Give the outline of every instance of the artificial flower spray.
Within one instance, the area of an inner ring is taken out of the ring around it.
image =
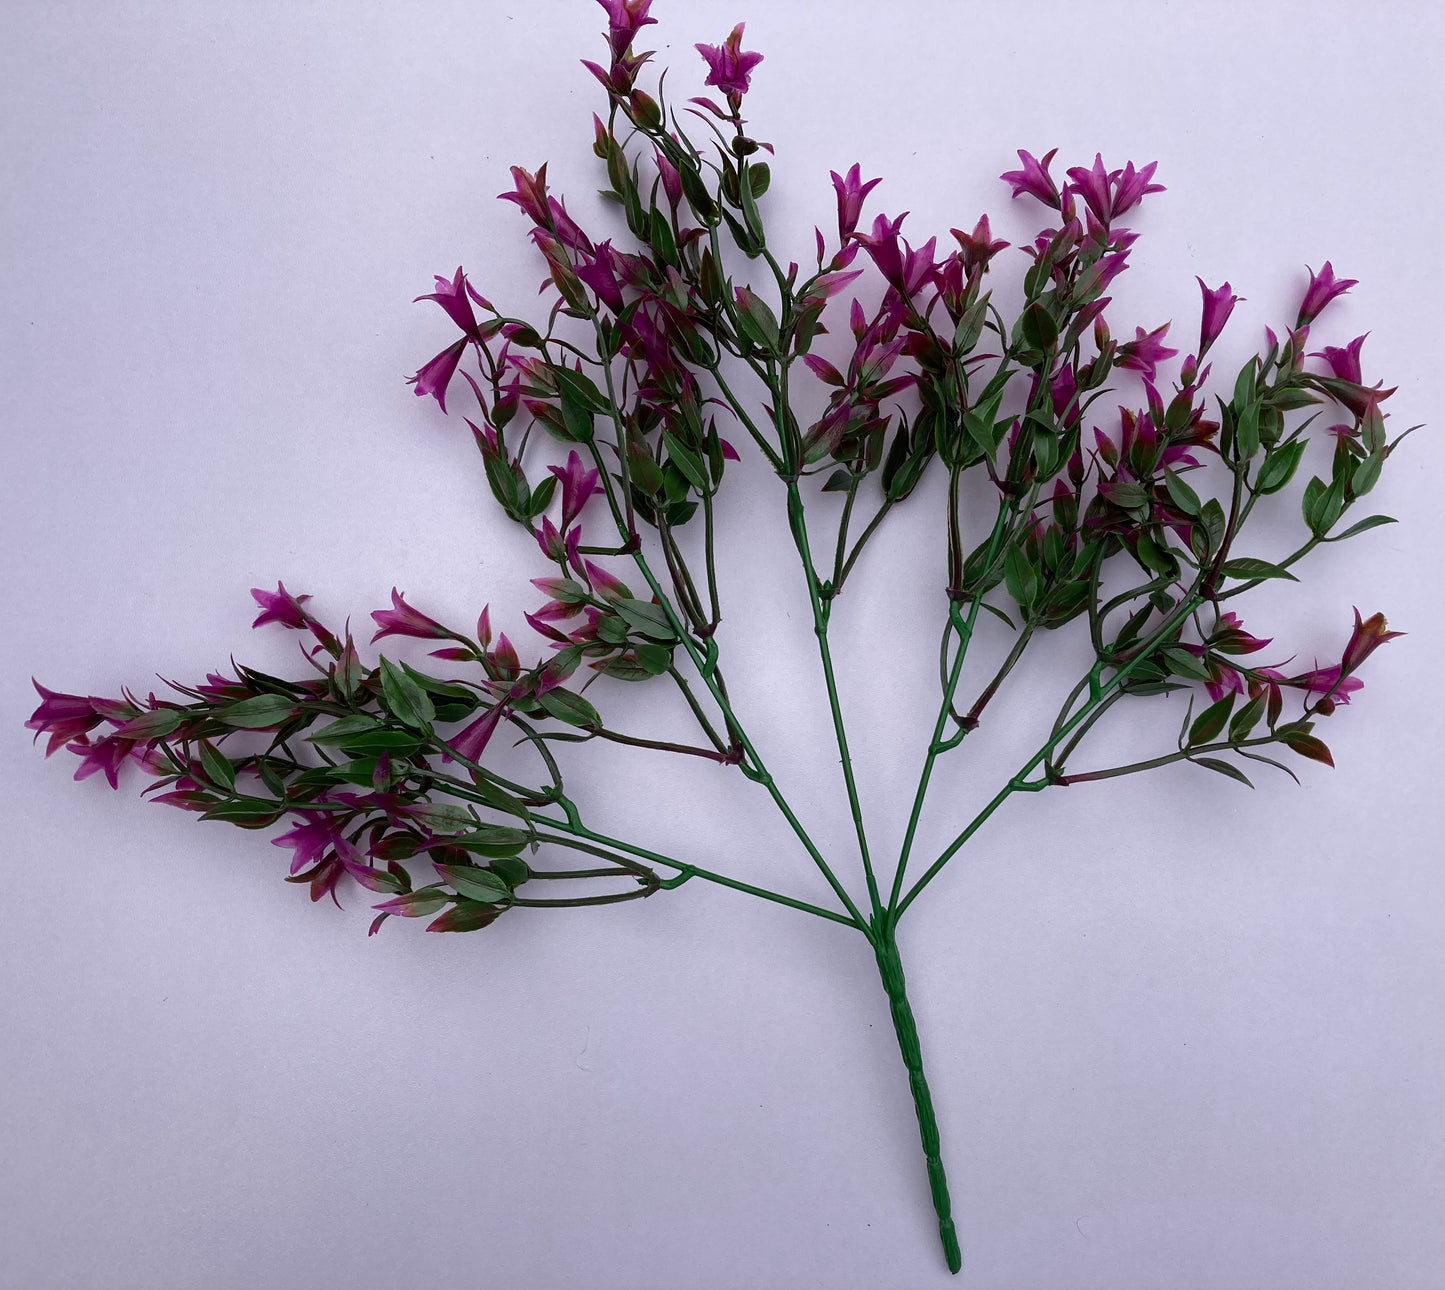
[[[607,0],[606,59],[586,64],[602,88],[593,149],[619,225],[607,239],[578,225],[541,167],[513,169],[509,191],[545,276],[540,317],[505,314],[459,268],[422,297],[446,313],[456,337],[411,378],[474,442],[494,502],[536,541],[538,567],[526,649],[494,630],[487,608],[469,625],[442,624],[394,590],[369,645],[397,637],[426,642],[433,664],[373,652],[284,586],[256,590],[257,620],[299,633],[310,669],[289,679],[238,666],[159,696],[83,697],[45,689],[29,727],[79,758],[76,778],[140,768],[158,801],[274,836],[313,901],[361,887],[374,905],[373,933],[392,918],[421,919],[429,932],[477,932],[501,917],[575,917],[574,908],[652,898],[691,881],[770,901],[839,926],[839,953],[867,948],[889,998],[947,1267],[961,1267],[941,1141],[897,937],[902,919],[938,874],[1006,801],[1183,762],[1243,785],[1263,769],[1332,762],[1320,724],[1358,695],[1365,660],[1393,635],[1381,614],[1357,612],[1311,662],[1272,659],[1265,607],[1239,612],[1243,595],[1302,574],[1311,551],[1392,521],[1354,513],[1403,436],[1387,433],[1384,383],[1367,377],[1361,336],[1339,347],[1311,337],[1332,301],[1354,284],[1324,263],[1289,317],[1237,371],[1214,373],[1208,358],[1239,297],[1202,281],[1198,331],[1119,324],[1109,286],[1127,268],[1142,207],[1160,188],[1153,164],[1059,166],[1025,152],[1002,180],[1041,217],[1018,300],[995,297],[989,267],[1008,249],[984,216],[914,245],[902,215],[863,215],[877,180],[843,164],[832,176],[838,220],[804,250],[774,246],[765,217],[772,149],[753,135],[743,107],[763,55],[744,49],[744,26],[701,52],[707,93],[675,100],[646,72],[650,0]],[[847,854],[825,853],[769,769],[803,750],[759,747],[726,682],[731,659],[718,637],[729,591],[716,572],[717,502],[742,454],[753,454],[791,537],[798,603],[812,625],[836,746],[813,751],[820,775],[840,766],[855,841]],[[927,473],[942,476],[935,551],[942,630],[937,708],[900,849],[882,854],[863,816],[829,636],[865,621],[838,607],[894,509],[919,505]],[[784,860],[774,889],[648,847],[646,819],[626,838],[592,828],[569,792],[564,763],[575,741],[610,741],[732,767],[796,837],[796,861],[819,869],[833,895],[824,905],[789,896]],[[937,855],[914,849],[929,795],[986,736],[990,706],[1034,639],[1064,629],[1088,639],[1093,663],[1061,685],[1057,714],[974,819],[956,821]],[[627,730],[629,686],[676,687],[690,728],[660,740]],[[1090,733],[1118,716],[1154,735],[1156,754],[1121,766],[1092,760]],[[1267,561],[1251,543],[1251,521],[1272,510],[1295,526],[1295,549]],[[998,669],[976,676],[969,647],[985,631],[1009,642]],[[505,740],[526,749],[532,774],[502,773],[495,753]],[[812,420],[798,413],[812,387],[826,403]],[[1118,390],[1143,386],[1138,403],[1120,407]]]

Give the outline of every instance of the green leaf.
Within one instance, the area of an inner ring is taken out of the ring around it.
[[[1174,504],[1185,514],[1191,516],[1200,516],[1202,505],[1198,496],[1189,484],[1177,473],[1166,467],[1163,472],[1167,492]]]
[[[1036,300],[1030,303],[1021,316],[1022,334],[1032,348],[1043,351],[1051,351],[1058,339],[1058,326],[1050,312],[1043,304]]]
[[[1253,784],[1241,770],[1231,764],[1219,759],[1207,757],[1198,757],[1188,759],[1197,765],[1224,775],[1253,789]]]
[[[233,766],[229,759],[223,754],[208,740],[201,740],[199,744],[200,761],[207,778],[211,783],[224,790],[229,791],[234,787],[235,775]]]
[[[281,695],[265,694],[232,703],[215,714],[217,720],[226,725],[244,729],[268,729],[282,724],[299,713],[302,709],[290,699]]]
[[[559,437],[578,442],[590,442],[594,433],[594,414],[580,398],[566,385],[560,385],[560,404],[565,435]],[[555,430],[555,424],[548,422],[548,428]]]
[[[420,749],[424,741],[418,736],[403,731],[384,729],[358,732],[338,744],[346,753],[361,757],[376,757],[383,753],[406,757]]]
[[[1268,456],[1258,474],[1255,485],[1255,491],[1262,494],[1272,494],[1284,488],[1293,477],[1306,447],[1306,441],[1301,438],[1285,445]]]
[[[1257,452],[1260,446],[1259,419],[1259,404],[1251,401],[1237,416],[1235,435],[1235,448],[1237,460],[1242,462],[1250,460]]]
[[[422,686],[386,658],[381,658],[380,668],[384,702],[388,710],[404,724],[427,732],[436,713],[431,699]]]
[[[1235,701],[1235,694],[1231,692],[1204,709],[1191,725],[1187,741],[1187,746],[1192,747],[1209,742],[1214,739],[1223,731]]]
[[[525,831],[503,826],[486,824],[477,826],[466,833],[447,839],[447,845],[460,847],[470,852],[493,858],[517,855],[530,843],[531,835]]]
[[[1369,530],[1383,525],[1398,522],[1392,517],[1381,515],[1373,515],[1358,522],[1343,532],[1327,539],[1328,541],[1335,542],[1344,540]]]
[[[680,437],[670,430],[665,430],[663,436],[669,460],[692,486],[705,495],[710,494],[712,490],[705,464],[701,456],[683,442]]]
[[[457,804],[427,802],[408,809],[413,820],[433,834],[441,835],[458,833],[476,826],[476,819],[469,810]]]
[[[548,714],[558,720],[583,729],[592,730],[600,728],[602,720],[593,705],[580,695],[564,689],[552,689],[540,695],[537,700]]]
[[[1211,676],[1208,670],[1197,656],[1181,647],[1170,646],[1163,649],[1162,656],[1168,663],[1173,674],[1200,681],[1209,681]]]
[[[1383,463],[1383,452],[1373,452],[1357,463],[1351,477],[1351,490],[1356,497],[1362,496],[1370,491],[1378,479]]]
[[[477,902],[463,899],[456,902],[453,907],[431,922],[426,930],[434,932],[463,932],[481,929],[493,922],[504,911],[504,906]]]
[[[1248,702],[1232,719],[1229,726],[1229,738],[1232,743],[1237,743],[1247,738],[1264,714],[1267,701],[1267,692],[1263,691]]]
[[[612,606],[615,613],[622,617],[630,628],[652,639],[665,643],[675,641],[677,637],[665,611],[660,605],[634,599],[621,599]]]
[[[557,481],[556,477],[549,474],[532,492],[530,501],[527,508],[528,518],[536,518],[546,511],[554,494]]]
[[[768,304],[747,287],[737,288],[736,297],[738,326],[752,342],[775,356],[779,353],[780,338],[778,321]]]
[[[1253,355],[1245,364],[1239,372],[1233,394],[1232,405],[1237,416],[1247,407],[1255,404],[1256,366],[1259,356]]]
[[[509,888],[514,889],[529,880],[532,875],[532,871],[527,863],[518,857],[505,857],[494,860],[488,867],[495,872],[505,881]]]
[[[236,797],[219,803],[204,813],[201,819],[224,821],[244,828],[259,829],[273,824],[285,814],[285,805],[263,799]]]
[[[383,728],[376,720],[364,714],[353,714],[332,723],[305,737],[310,743],[326,745],[341,745],[355,735],[365,732],[377,731]]]
[[[1297,754],[1333,767],[1334,763],[1329,749],[1320,739],[1302,731],[1293,731],[1282,736],[1283,742]]]
[[[1258,580],[1276,578],[1294,581],[1298,580],[1293,574],[1277,565],[1256,558],[1242,557],[1226,562],[1221,571],[1225,576],[1249,580]]]
[[[490,903],[497,903],[510,897],[512,891],[501,877],[487,869],[469,865],[437,864],[436,868],[457,893],[470,899]]]
[[[176,730],[182,723],[185,714],[175,708],[156,708],[142,713],[126,722],[115,731],[116,735],[122,738],[136,740],[145,740],[162,738]]]

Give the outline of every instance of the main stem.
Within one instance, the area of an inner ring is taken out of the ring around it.
[[[938,1219],[939,1234],[948,1268],[953,1273],[960,1272],[962,1261],[956,1230],[951,1214],[951,1203],[940,1151],[940,1140],[930,1092],[923,1068],[920,1043],[912,1010],[906,994],[905,977],[891,923],[884,923],[875,941],[875,954],[881,979],[889,1000],[891,1013],[899,1047],[909,1078],[934,1208]]]

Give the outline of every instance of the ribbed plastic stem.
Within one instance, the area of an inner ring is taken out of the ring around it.
[[[881,978],[887,994],[902,1057],[908,1073],[940,1236],[948,1268],[953,1273],[959,1273],[962,1260],[956,1231],[951,1215],[951,1205],[945,1173],[940,1154],[940,1142],[930,1091],[924,1074],[918,1034],[912,1010],[906,995],[904,972],[893,936],[881,936],[875,950]]]

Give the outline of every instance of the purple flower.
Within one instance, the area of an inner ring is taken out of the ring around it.
[[[1352,673],[1379,645],[1404,634],[1385,630],[1387,625],[1383,614],[1377,613],[1362,621],[1357,607],[1354,611],[1354,629],[1342,657],[1341,668],[1346,673]]]
[[[1310,270],[1310,281],[1299,310],[1297,327],[1305,326],[1314,320],[1331,301],[1357,284],[1357,280],[1336,279],[1331,263],[1327,260],[1318,274]]]
[[[620,263],[620,257],[613,251],[610,239],[596,246],[595,258],[589,263],[575,268],[576,276],[593,289],[600,301],[617,315],[625,309],[621,286],[617,274],[618,269],[623,267]]]
[[[1363,385],[1361,372],[1360,351],[1367,334],[1354,339],[1344,348],[1327,346],[1320,352],[1312,356],[1321,357],[1325,360],[1336,378],[1358,385]]]
[[[268,592],[260,588],[251,588],[251,594],[262,610],[253,622],[253,629],[276,621],[293,630],[305,630],[311,623],[310,617],[302,606],[311,596],[304,594],[295,597],[284,588],[284,584],[278,581],[276,593]]]
[[[50,756],[61,746],[82,738],[105,718],[96,709],[95,703],[91,698],[50,691],[32,678],[32,683],[43,700],[24,726],[36,732],[35,740],[43,733],[50,734],[45,756]]]
[[[498,725],[507,714],[508,708],[500,701],[478,719],[448,741],[448,745],[457,756],[467,761],[478,763]]]
[[[1218,627],[1209,639],[1209,645],[1214,649],[1227,654],[1238,655],[1256,652],[1267,647],[1273,638],[1258,639],[1244,629],[1242,622],[1237,613],[1227,612],[1220,616]]]
[[[274,839],[272,845],[292,848],[294,852],[290,870],[293,875],[323,859],[327,850],[343,842],[332,812],[304,810],[295,815],[301,821],[288,832]]]
[[[454,634],[437,622],[406,604],[402,596],[394,586],[391,593],[393,610],[372,611],[371,615],[379,628],[372,639],[372,643],[386,636],[399,635],[421,638],[440,639],[451,638]]]
[[[510,167],[514,183],[514,191],[497,195],[498,199],[514,202],[531,218],[534,224],[546,228],[550,222],[550,209],[548,204],[546,188],[546,162],[534,175],[517,166]]]
[[[836,192],[840,241],[846,243],[857,227],[861,214],[862,206],[869,192],[880,182],[882,178],[875,178],[865,183],[861,182],[861,167],[855,162],[844,177],[835,172],[829,172]]]
[[[1178,351],[1162,344],[1171,324],[1167,323],[1147,333],[1142,328],[1136,326],[1136,340],[1118,346],[1118,366],[1143,372],[1149,381],[1155,380],[1157,364],[1177,355]]]
[[[1060,194],[1048,171],[1049,164],[1057,152],[1057,147],[1046,153],[1041,161],[1024,150],[1017,150],[1023,169],[1004,173],[999,177],[1012,186],[1014,199],[1026,192],[1043,203],[1056,209],[1060,207]]]
[[[970,234],[956,228],[949,230],[961,246],[963,269],[968,276],[972,276],[976,270],[985,270],[992,258],[1000,251],[1011,245],[1004,240],[993,240],[988,217],[983,214]]]
[[[118,772],[121,765],[135,747],[135,742],[112,735],[93,743],[84,737],[68,745],[69,750],[80,756],[82,761],[74,776],[77,781],[85,779],[98,772],[103,772],[112,788],[118,788]]]
[[[431,395],[435,397],[444,413],[446,391],[469,341],[464,337],[437,355],[412,377],[408,378],[408,383],[414,384],[414,393],[418,396]]]
[[[682,199],[681,172],[660,152],[654,150],[654,157],[665,194],[674,213],[676,212]]]
[[[751,70],[764,59],[760,53],[741,51],[741,42],[745,24],[738,23],[721,47],[699,44],[695,47],[709,65],[710,70],[704,84],[722,89],[730,98],[740,98],[749,90]]]
[[[595,469],[587,470],[578,454],[571,450],[565,467],[552,466],[548,468],[560,483],[562,492],[562,529],[567,530],[580,513],[583,507],[599,486],[599,472]]]
[[[439,275],[435,277],[436,288],[434,292],[417,297],[414,302],[429,300],[437,302],[462,331],[470,337],[477,335],[477,323],[470,302],[467,297],[467,289],[462,267],[459,266],[453,279],[449,281]]]
[[[887,281],[906,299],[910,299],[935,273],[936,238],[932,238],[916,251],[898,237],[898,230],[906,216],[906,212],[891,221],[881,213],[875,220],[871,235],[854,234],[856,241],[863,246]]]
[[[648,16],[651,0],[597,0],[607,13],[609,22],[609,42],[615,59],[621,59],[628,49],[642,26],[656,24],[657,20]]]
[[[1166,191],[1163,185],[1149,183],[1157,167],[1157,162],[1148,163],[1137,172],[1130,160],[1121,172],[1115,172],[1114,179],[1115,186],[1111,207],[1111,218],[1124,214],[1138,204],[1144,195]]]
[[[1221,333],[1235,305],[1241,298],[1233,296],[1229,282],[1214,290],[1209,289],[1201,278],[1195,277],[1201,288],[1203,300],[1200,343],[1197,359],[1201,361],[1208,350]]]
[[[1111,216],[1111,184],[1120,172],[1108,172],[1103,165],[1101,155],[1097,153],[1092,168],[1073,167],[1068,170],[1067,174],[1075,189],[1083,198],[1087,207],[1102,225],[1107,226]]]

